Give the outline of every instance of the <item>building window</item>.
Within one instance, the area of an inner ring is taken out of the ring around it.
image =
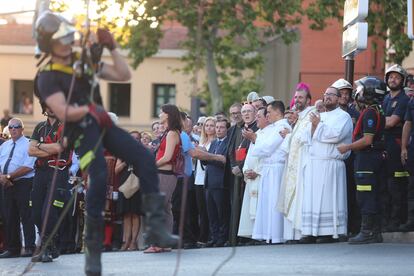
[[[154,92],[153,113],[153,117],[158,117],[160,110],[161,106],[168,103],[171,104],[175,104],[176,90],[176,88],[174,84],[155,84],[154,87]]]
[[[34,82],[31,80],[12,80],[13,94],[13,113],[18,114],[25,114],[29,115],[33,114],[33,92]]]
[[[131,88],[131,84],[127,83],[110,83],[109,86],[109,95],[110,99],[109,103],[110,107],[109,110],[119,116],[124,117],[128,117],[130,116],[130,112]]]

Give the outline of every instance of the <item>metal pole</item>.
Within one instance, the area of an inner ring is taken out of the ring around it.
[[[353,84],[354,78],[354,55],[352,54],[347,56],[346,55],[345,62],[345,78],[349,83]]]

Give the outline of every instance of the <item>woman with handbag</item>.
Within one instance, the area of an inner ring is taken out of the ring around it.
[[[132,171],[132,167],[127,165],[126,163],[119,159],[118,158],[115,169],[115,173],[119,180],[120,185],[119,190],[119,195],[117,208],[117,212],[123,219],[123,243],[120,250],[124,251],[128,250],[133,251],[138,249],[137,240],[140,228],[140,218],[143,214],[141,207],[142,204],[141,193],[139,189],[139,181]],[[130,135],[139,142],[141,138],[141,134],[137,131],[131,131]]]
[[[207,243],[209,235],[209,226],[207,210],[206,202],[205,183],[205,167],[202,165],[200,160],[197,160],[196,166],[195,183],[194,181],[195,187],[196,197],[199,220],[199,227],[200,231],[198,241],[204,244]],[[215,127],[216,123],[216,119],[213,117],[206,117],[204,123],[200,126],[201,132],[199,144],[199,147],[207,151],[209,150],[211,143],[216,137]]]
[[[181,145],[180,134],[182,126],[179,109],[175,105],[169,104],[161,106],[161,111],[159,116],[160,120],[160,124],[164,126],[166,130],[161,139],[160,145],[156,155],[156,164],[158,168],[159,184],[160,192],[165,194],[164,208],[167,228],[172,232],[173,220],[171,198],[176,186],[177,178],[173,170],[179,154],[181,154]],[[158,253],[171,251],[171,248],[161,248],[152,245],[143,252],[145,253]]]

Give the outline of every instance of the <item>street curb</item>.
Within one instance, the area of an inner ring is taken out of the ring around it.
[[[382,233],[383,239],[385,243],[414,243],[414,232],[409,232],[405,233],[401,232],[391,232],[389,233]]]

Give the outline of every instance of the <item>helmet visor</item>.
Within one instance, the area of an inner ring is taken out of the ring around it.
[[[69,45],[73,43],[75,38],[74,33],[75,35],[75,31],[76,31],[74,27],[70,25],[65,22],[63,22],[59,25],[59,29],[53,34],[52,39],[55,40],[59,41],[61,44],[65,45]]]
[[[353,94],[354,94],[354,99],[357,100],[362,98],[363,97],[364,87],[365,86],[361,86],[363,85],[358,84]]]

